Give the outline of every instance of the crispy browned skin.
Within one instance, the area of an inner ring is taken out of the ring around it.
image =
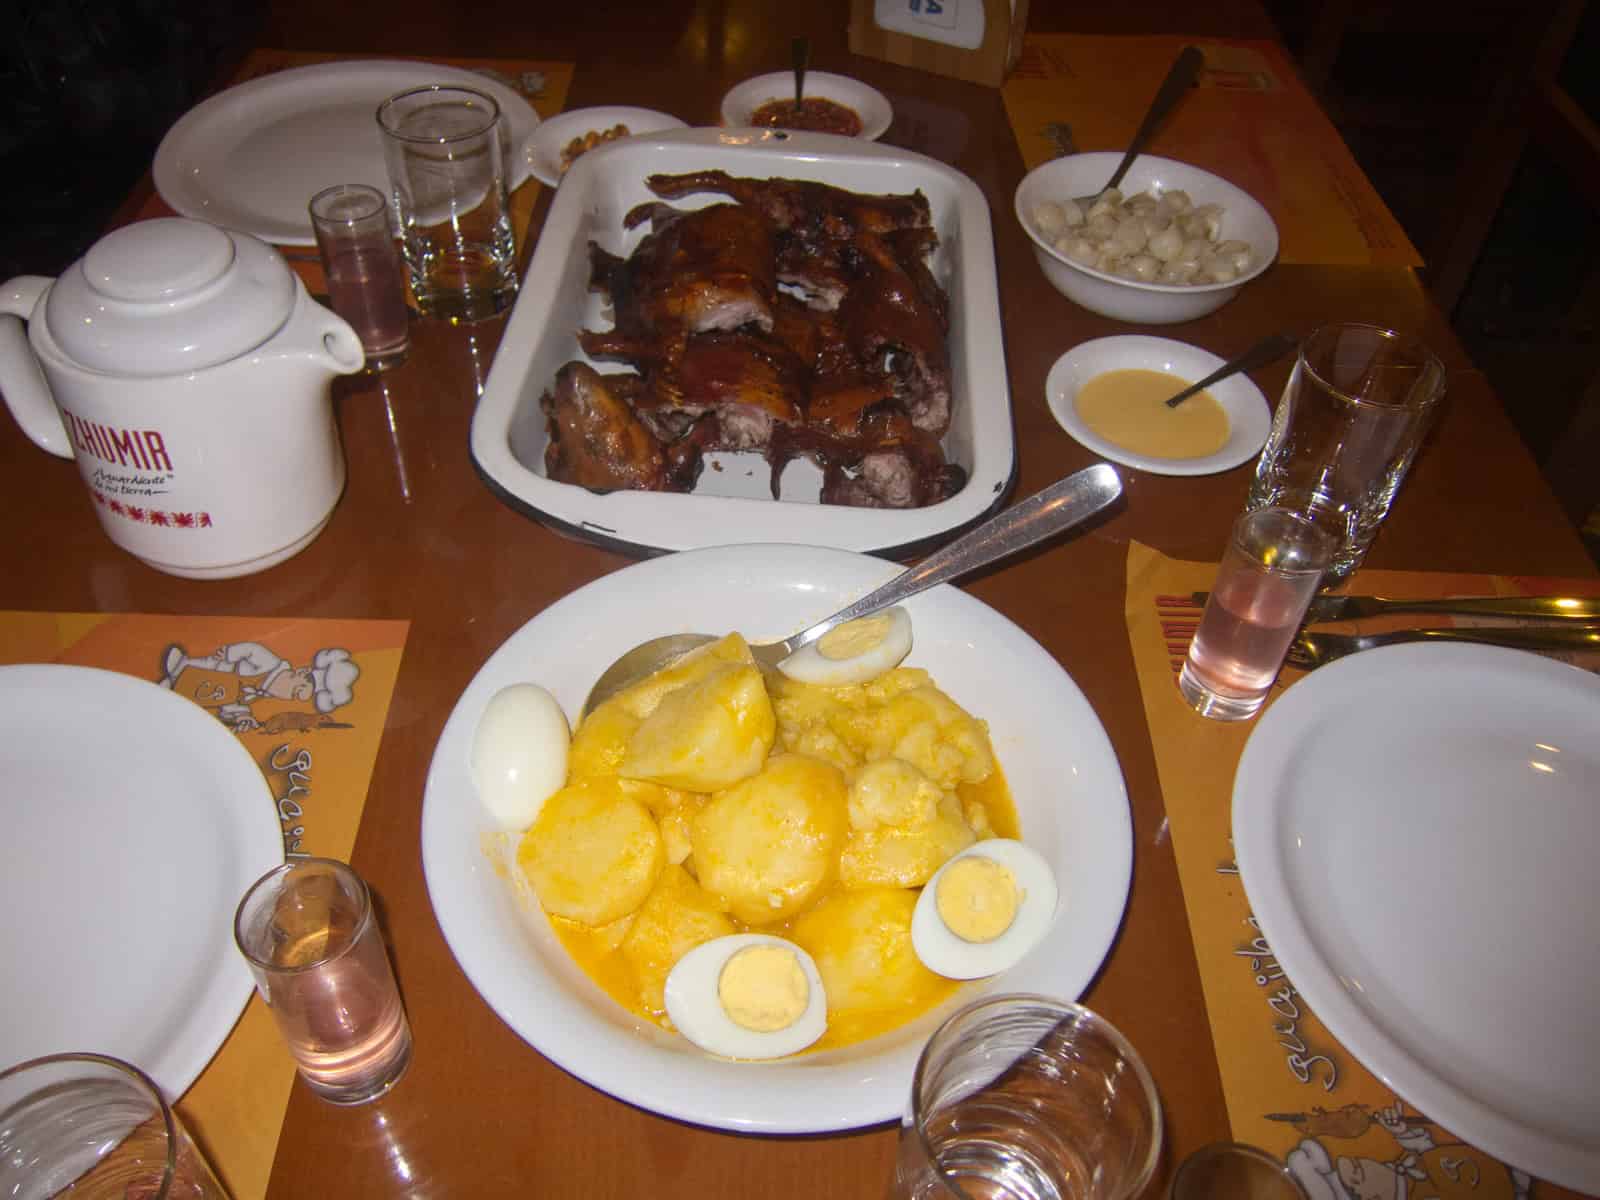
[[[591,287],[611,296],[618,330],[631,336],[644,337],[682,330],[693,332],[733,329],[749,324],[770,330],[777,287],[773,229],[755,211],[724,203],[686,213],[659,203],[633,209],[624,222],[630,229],[649,220],[653,229],[625,261],[591,245]]]
[[[616,320],[612,331],[580,331],[579,342],[590,359],[625,360],[637,373],[607,376],[564,369],[545,404],[552,430],[546,468],[550,476],[592,487],[691,488],[706,450],[764,452],[776,498],[785,466],[799,456],[823,469],[822,502],[872,507],[912,507],[941,502],[961,488],[965,474],[945,462],[939,440],[951,422],[947,297],[926,262],[938,241],[924,196],[866,196],[810,181],[741,179],[716,171],[648,179],[659,196],[722,193],[737,201],[686,212],[656,201],[638,206],[623,219],[629,229],[649,222],[651,230],[626,261],[591,245],[592,287],[610,295]]]
[[[725,195],[764,214],[776,229],[812,238],[847,238],[857,232],[885,233],[896,229],[932,225],[927,198],[919,191],[905,195],[873,195],[856,193],[814,181],[733,177],[722,171],[704,171],[675,175],[651,175],[646,182],[652,191],[666,199],[707,192]]]
[[[629,387],[617,377],[604,377],[586,364],[571,362],[559,369],[554,388],[541,398],[551,436],[545,454],[546,474],[552,479],[596,490],[690,490],[695,479],[684,479],[682,465],[639,420],[626,400],[617,394],[618,386]]]

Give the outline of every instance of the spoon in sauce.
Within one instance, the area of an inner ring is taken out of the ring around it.
[[[1263,339],[1213,372],[1164,401],[1167,407],[1176,408],[1186,400],[1218,382],[1242,371],[1249,371],[1269,364],[1299,344],[1299,338],[1284,334],[1273,334]]]
[[[810,50],[809,39],[805,37],[795,37],[792,41],[791,49],[792,65],[795,78],[795,112],[797,116],[803,111],[803,90],[805,75],[808,67]]]
[[[878,612],[937,584],[959,578],[1076,525],[1108,506],[1122,494],[1121,478],[1108,463],[1099,463],[1054,483],[1012,507],[993,516],[845,608],[781,641],[750,644],[758,664],[774,667],[839,624]],[[688,651],[715,640],[710,634],[684,633],[649,639],[623,654],[602,673],[588,693],[581,715],[586,716],[606,699],[645,678]]]

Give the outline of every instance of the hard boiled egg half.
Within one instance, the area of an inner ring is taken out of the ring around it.
[[[802,647],[779,664],[779,671],[801,683],[837,687],[866,683],[894,669],[909,653],[912,647],[912,627],[910,617],[903,607],[895,607],[838,625],[814,641]]]
[[[814,1043],[826,1030],[826,998],[820,975],[812,957],[796,944],[772,935],[748,933],[720,937],[696,946],[681,957],[669,973],[665,986],[665,1004],[670,1020],[689,1041],[711,1053],[734,1059],[770,1059],[797,1053]]]
[[[491,819],[503,830],[522,830],[532,824],[545,801],[565,784],[571,736],[567,718],[554,697],[543,687],[523,682],[501,689],[489,701],[475,731],[469,764],[474,786]]]
[[[911,936],[915,952],[924,965],[936,973],[952,979],[973,979],[994,975],[1016,964],[1047,935],[1058,903],[1058,888],[1049,865],[1039,853],[1020,841],[1006,839],[982,840],[949,859],[925,885],[912,915]]]

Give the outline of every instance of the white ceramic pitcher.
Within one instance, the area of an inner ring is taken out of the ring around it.
[[[111,540],[157,570],[189,578],[221,578],[253,573],[287,559],[310,543],[329,520],[345,483],[345,466],[331,403],[331,379],[363,368],[362,344],[347,322],[313,300],[277,251],[253,236],[188,219],[156,219],[132,224],[105,236],[56,280],[22,275],[0,287],[0,391],[21,428],[40,447],[63,458],[75,458],[99,519]]]

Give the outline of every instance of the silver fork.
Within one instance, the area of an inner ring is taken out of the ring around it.
[[[1600,626],[1579,628],[1506,627],[1418,628],[1371,634],[1344,635],[1302,630],[1291,643],[1286,659],[1287,665],[1307,671],[1353,653],[1386,645],[1420,642],[1462,642],[1501,646],[1550,653],[1600,650]]]

